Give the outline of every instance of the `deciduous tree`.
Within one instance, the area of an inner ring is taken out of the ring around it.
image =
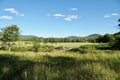
[[[19,32],[19,27],[16,25],[12,25],[8,26],[4,28],[0,29],[2,30],[2,38],[1,39],[2,41],[7,43],[9,51],[11,51],[11,42],[17,41],[19,38],[20,33]]]

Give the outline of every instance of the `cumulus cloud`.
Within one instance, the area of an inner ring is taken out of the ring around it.
[[[77,19],[78,19],[78,15],[69,15],[65,18],[63,19],[67,21],[71,21]]]
[[[55,14],[52,16],[59,17],[64,17],[66,15],[60,14]]]
[[[111,15],[114,16],[118,16],[120,14],[116,13],[112,13]]]
[[[5,19],[10,20],[14,18],[11,16],[1,16],[0,19]]]
[[[4,9],[4,10],[9,12],[18,16],[19,14],[19,16],[23,16],[25,15],[18,12],[18,11],[13,8],[8,8]]]
[[[70,10],[77,11],[79,9],[75,8],[71,8]]]
[[[103,18],[107,18],[115,16],[119,16],[119,14],[117,13],[112,13],[108,15],[103,16],[105,17]]]

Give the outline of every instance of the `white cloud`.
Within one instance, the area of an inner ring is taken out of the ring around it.
[[[77,19],[78,19],[78,15],[69,15],[65,18],[63,19],[67,21],[71,21]]]
[[[119,16],[119,14],[117,13],[112,13],[108,15],[103,16],[105,17],[103,18],[107,18],[115,16]]]
[[[18,15],[18,11],[17,11],[13,8],[8,8],[4,9],[4,10],[14,14]]]
[[[112,16],[109,15],[105,15],[104,18],[108,18]]]
[[[4,10],[14,14],[18,16],[19,14],[19,16],[23,16],[25,15],[18,12],[18,11],[13,8],[8,8],[4,9]]]
[[[50,14],[48,13],[44,15],[51,16],[51,15],[57,18],[63,18],[63,20],[70,21],[77,19],[78,19],[78,15],[66,15],[58,13],[54,14]]]
[[[79,9],[75,8],[71,8],[70,10],[77,11]]]
[[[63,19],[67,21],[72,21],[72,19],[67,17]]]
[[[66,15],[60,14],[55,14],[52,16],[59,17],[64,17]]]
[[[112,13],[111,15],[114,16],[118,16],[120,14],[116,13]]]
[[[10,20],[14,18],[11,16],[1,16],[0,19],[5,19]]]

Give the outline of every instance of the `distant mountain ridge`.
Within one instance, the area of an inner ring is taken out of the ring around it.
[[[92,34],[85,37],[86,38],[99,38],[97,37],[102,36],[104,35],[96,34]]]
[[[84,37],[74,36],[65,37],[68,38],[98,38],[98,37],[103,35],[98,34],[92,34]]]

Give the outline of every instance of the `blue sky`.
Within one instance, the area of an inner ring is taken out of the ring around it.
[[[120,0],[0,0],[0,28],[13,24],[17,24],[20,28],[21,32],[21,34],[28,35],[35,35],[41,37],[57,37],[76,36],[86,36],[92,34],[104,34],[108,33],[111,34],[119,31],[116,26],[118,23],[117,21],[120,16]]]

